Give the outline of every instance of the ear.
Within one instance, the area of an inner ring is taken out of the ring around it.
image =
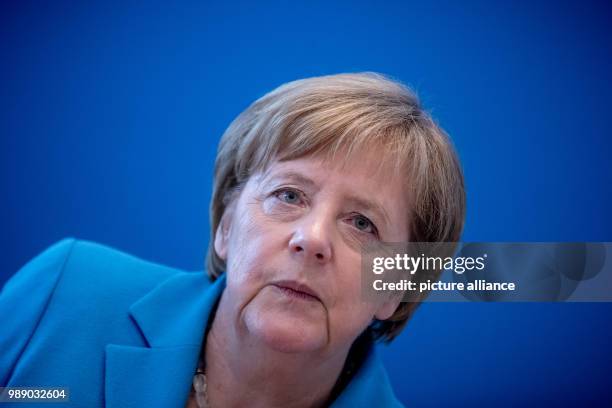
[[[214,241],[214,249],[217,254],[223,261],[227,260],[228,245],[229,239],[229,234],[231,226],[231,222],[233,214],[233,204],[226,207],[218,226],[215,232]]]
[[[375,314],[375,318],[379,320],[385,320],[391,317],[396,310],[400,303],[402,299],[402,295],[394,295],[388,299],[382,304],[378,308]]]

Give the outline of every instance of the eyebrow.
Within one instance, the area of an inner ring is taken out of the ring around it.
[[[391,225],[390,218],[383,205],[375,201],[364,198],[352,194],[347,197],[347,200],[354,205],[363,209],[374,213],[385,222],[389,225]],[[318,190],[317,184],[311,179],[299,173],[291,171],[283,172],[270,176],[270,180],[281,179],[286,179],[312,188]]]
[[[283,172],[271,176],[269,180],[283,179],[287,179],[294,182],[313,188],[317,187],[315,182],[311,179],[299,173],[291,171]]]

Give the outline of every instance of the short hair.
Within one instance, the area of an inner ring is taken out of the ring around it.
[[[457,242],[462,232],[465,215],[465,193],[463,175],[457,155],[448,136],[422,108],[417,96],[407,87],[380,74],[366,72],[315,77],[286,83],[255,101],[231,123],[221,138],[216,159],[210,213],[211,236],[207,256],[207,271],[213,281],[226,269],[225,262],[215,253],[214,236],[223,214],[233,195],[256,171],[263,170],[275,159],[282,161],[317,155],[333,156],[341,150],[347,161],[352,153],[375,144],[384,147],[384,159],[391,160],[406,173],[407,187],[412,195],[408,229],[411,242]],[[399,334],[420,303],[401,303],[392,316],[385,321],[375,321],[371,328],[375,339],[389,342]]]

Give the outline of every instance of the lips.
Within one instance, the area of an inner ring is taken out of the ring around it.
[[[286,294],[297,298],[301,298],[305,300],[312,300],[321,301],[321,300],[317,293],[307,285],[299,282],[293,281],[279,281],[272,284],[282,290]]]

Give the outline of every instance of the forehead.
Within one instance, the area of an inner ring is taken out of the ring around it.
[[[310,156],[293,159],[272,162],[262,174],[265,179],[288,173],[297,175],[301,172],[310,179],[328,184],[336,184],[338,188],[353,186],[361,191],[365,188],[370,187],[376,190],[380,189],[382,180],[386,180],[388,184],[398,184],[394,192],[399,189],[401,182],[401,177],[393,166],[387,163],[375,154],[364,153],[352,154],[349,158],[334,158],[318,156]]]

